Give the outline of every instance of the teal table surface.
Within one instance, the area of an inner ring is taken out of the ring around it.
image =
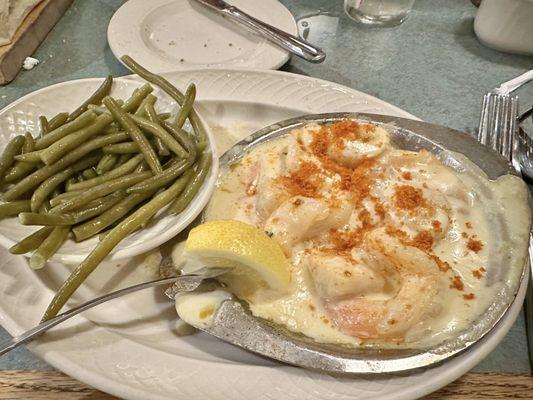
[[[472,26],[475,9],[468,0],[418,0],[408,20],[398,27],[373,29],[358,26],[345,16],[341,0],[282,0],[297,19],[299,28],[313,42],[323,47],[327,53],[326,62],[316,65],[294,58],[284,66],[283,70],[333,81],[373,95],[402,108],[426,121],[449,126],[473,134],[476,130],[483,93],[533,67],[533,58],[502,53],[483,47],[475,37]],[[107,45],[106,32],[110,18],[123,2],[119,0],[75,0],[71,7],[50,33],[34,55],[42,62],[32,70],[21,72],[14,81],[5,86],[0,86],[0,108],[34,90],[62,81],[80,78],[126,75],[127,71],[115,58]],[[499,346],[474,369],[479,372],[531,373],[527,357],[524,318],[522,314]],[[20,348],[0,358],[0,369],[51,369],[24,348]],[[517,91],[523,109],[533,103],[533,83]],[[9,337],[3,328],[0,332],[0,341]]]

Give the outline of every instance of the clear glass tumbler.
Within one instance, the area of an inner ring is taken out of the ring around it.
[[[345,0],[345,11],[349,17],[360,23],[371,26],[393,26],[401,24],[407,18],[415,0]]]

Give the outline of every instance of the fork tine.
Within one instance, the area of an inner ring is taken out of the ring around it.
[[[500,107],[500,118],[497,135],[495,137],[495,150],[503,155],[503,149],[507,134],[510,126],[509,125],[510,121],[509,120],[510,115],[509,112],[509,96],[499,96]]]
[[[484,139],[484,145],[489,146],[490,148],[492,134],[493,136],[494,127],[496,120],[495,112],[496,108],[496,100],[497,100],[493,94],[489,94],[488,97],[487,119],[486,124],[487,122],[486,136]]]
[[[500,145],[498,150],[504,157],[510,161],[510,154],[509,147],[511,138],[512,140],[511,133],[511,127],[512,121],[510,121],[512,114],[511,99],[506,99],[505,103],[504,116],[504,120],[503,129],[500,135]]]
[[[487,120],[490,97],[487,93],[483,98],[483,103],[481,106],[481,115],[479,119],[479,125],[477,133],[477,141],[484,145],[485,140],[486,135],[487,137]]]
[[[493,149],[494,138],[499,121],[498,114],[498,96],[491,93],[489,96],[489,105],[487,119],[488,117],[487,123],[488,127],[487,132],[487,136],[485,139],[485,145]]]

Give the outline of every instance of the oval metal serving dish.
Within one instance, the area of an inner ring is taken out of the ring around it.
[[[385,349],[363,347],[359,348],[348,348],[336,345],[319,343],[302,335],[291,332],[282,327],[254,317],[246,310],[246,306],[235,300],[224,302],[215,316],[213,325],[205,331],[219,338],[259,354],[291,364],[311,369],[342,373],[367,373],[371,374],[403,371],[435,365],[467,349],[492,330],[514,301],[522,280],[526,275],[527,261],[521,271],[509,272],[500,280],[505,281],[494,302],[466,330],[459,332],[457,336],[432,347],[421,350],[413,348]],[[516,173],[498,153],[482,146],[465,133],[441,126],[390,116],[353,113],[335,113],[304,116],[280,122],[262,129],[235,145],[220,158],[220,178],[228,167],[239,160],[252,148],[265,142],[287,134],[294,129],[310,123],[327,123],[345,119],[353,119],[380,125],[390,133],[393,144],[399,148],[409,150],[428,150],[435,154],[449,167],[461,170],[463,161],[453,153],[461,153],[485,172],[489,179],[495,179],[503,175]]]

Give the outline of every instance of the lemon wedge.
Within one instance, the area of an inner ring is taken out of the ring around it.
[[[184,255],[186,259],[200,261],[206,266],[232,268],[228,273],[230,286],[235,287],[246,297],[260,287],[267,288],[279,292],[287,292],[291,281],[290,264],[278,243],[272,239],[261,230],[251,225],[235,220],[215,220],[207,222],[192,229],[185,244]]]

